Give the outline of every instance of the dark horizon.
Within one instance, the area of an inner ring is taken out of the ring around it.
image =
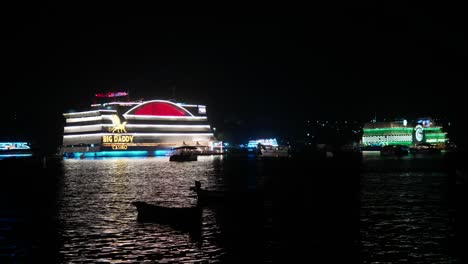
[[[150,15],[129,12],[120,17],[117,6],[105,12],[46,6],[38,9],[14,8],[11,13],[17,15],[4,35],[7,47],[5,97],[1,110],[11,119],[15,114],[23,120],[26,126],[40,128],[37,135],[55,138],[64,112],[89,106],[95,92],[130,90],[132,99],[171,99],[175,88],[175,100],[206,105],[213,127],[226,127],[238,123],[247,124],[244,133],[253,131],[252,136],[285,133],[291,125],[306,119],[333,120],[357,120],[363,122],[377,116],[383,118],[430,116],[447,119],[463,129],[464,123],[458,108],[466,102],[459,89],[466,86],[465,67],[466,50],[465,20],[461,10],[454,7],[425,7],[381,5],[343,7],[321,7],[309,14],[298,13],[280,16],[251,13],[244,15],[194,15],[190,16]]]

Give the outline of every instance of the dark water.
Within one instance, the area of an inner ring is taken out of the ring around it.
[[[464,204],[454,201],[457,197],[447,174],[443,157],[421,157],[411,156],[398,159],[366,154],[362,160],[348,157],[336,157],[332,159],[270,159],[215,157],[203,156],[196,162],[177,163],[168,161],[168,157],[137,159],[62,160],[56,165],[49,164],[45,169],[40,163],[30,164],[21,162],[7,166],[6,181],[0,188],[0,263],[254,263],[336,263],[336,261],[350,263],[461,263],[461,243],[465,240],[458,223],[462,219],[457,213]],[[237,207],[203,206],[200,228],[188,230],[167,224],[138,222],[136,208],[130,203],[137,200],[160,205],[181,207],[196,206],[196,197],[190,189],[195,180],[202,181],[202,188],[260,191],[264,194],[263,204]]]

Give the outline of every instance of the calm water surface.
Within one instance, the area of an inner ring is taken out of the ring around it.
[[[260,263],[268,262],[283,263],[336,263],[344,260],[348,263],[461,263],[458,249],[463,239],[455,228],[457,208],[454,204],[451,186],[441,157],[426,157],[382,158],[374,153],[366,153],[361,161],[297,160],[241,158],[200,156],[197,162],[169,162],[167,157],[124,159],[120,158],[79,160],[69,159],[61,161],[60,170],[54,171],[56,176],[34,176],[34,182],[21,189],[2,188],[0,208],[0,259],[17,263],[32,263],[36,260],[61,263]],[[262,191],[265,195],[262,206],[231,208],[204,206],[200,228],[188,230],[164,224],[138,222],[136,209],[130,202],[139,201],[174,207],[196,206],[196,197],[190,189],[196,180],[202,181],[202,188]],[[21,186],[21,181],[14,181],[11,185]]]
[[[360,219],[361,227],[362,263],[459,263],[460,259],[456,256],[454,248],[456,247],[454,224],[454,213],[456,209],[451,200],[450,193],[452,191],[447,173],[444,169],[444,155],[425,156],[421,155],[417,156],[411,155],[400,158],[392,157],[383,158],[377,153],[367,153],[364,157],[364,164],[370,171],[361,174],[361,215]]]
[[[221,224],[217,219],[215,208],[204,208],[202,218],[201,234],[196,235],[173,227],[156,223],[140,223],[136,221],[137,213],[131,202],[136,200],[156,204],[177,207],[196,206],[196,197],[190,189],[196,180],[201,181],[204,188],[213,189],[224,187],[222,161],[222,157],[199,157],[199,162],[169,162],[167,157],[157,158],[136,159],[64,160],[64,172],[63,185],[60,189],[58,217],[60,221],[60,235],[64,241],[60,252],[63,262],[80,261],[107,261],[111,262],[155,260],[161,262],[205,261],[207,262],[222,261],[228,257],[232,259],[234,255],[240,257],[248,257],[244,252],[231,252],[221,243],[227,235],[223,233]],[[255,246],[258,250],[267,245],[267,241],[261,241]],[[252,186],[257,185],[254,177]]]

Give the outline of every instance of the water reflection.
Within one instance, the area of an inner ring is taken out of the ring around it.
[[[169,162],[167,157],[158,157],[142,159],[112,159],[78,160],[69,159],[64,161],[64,177],[59,214],[62,228],[63,246],[60,252],[64,262],[83,260],[93,261],[100,260],[114,261],[119,260],[174,260],[181,261],[190,259],[205,260],[221,260],[226,253],[231,252],[221,243],[226,240],[224,230],[240,230],[239,219],[232,218],[234,214],[225,215],[212,208],[203,208],[201,229],[188,231],[167,224],[136,221],[137,213],[131,201],[143,201],[164,206],[179,207],[196,206],[196,196],[190,189],[196,180],[200,180],[205,187],[215,189],[226,184],[220,157],[200,156],[198,162],[175,163]],[[225,219],[232,219],[227,225]],[[250,184],[256,185],[250,180]]]
[[[200,156],[197,162],[177,163],[168,161],[168,157],[62,160],[57,171],[51,166],[40,175],[36,167],[18,176],[18,166],[28,168],[23,164],[13,164],[11,174],[2,177],[10,180],[7,185],[0,185],[0,213],[0,252],[14,252],[23,258],[7,257],[22,260],[29,256],[36,260],[42,257],[47,263],[100,262],[184,262],[197,261],[230,263],[263,262],[302,263],[304,259],[320,263],[367,263],[380,262],[403,263],[414,262],[447,263],[456,262],[457,258],[450,249],[453,244],[454,229],[450,201],[450,187],[446,173],[440,170],[444,161],[435,157],[395,159],[372,156],[363,158],[362,164],[352,159],[338,157],[333,160],[298,159],[272,160],[265,159]],[[165,223],[137,221],[137,211],[131,202],[138,201],[173,207],[188,207],[197,205],[195,193],[190,190],[196,180],[201,181],[203,189],[243,191],[258,191],[264,194],[263,203],[244,206],[209,205],[203,207],[200,225],[189,230]],[[458,230],[465,230],[465,225],[458,223]],[[466,208],[466,203],[459,202],[458,208]]]
[[[454,209],[449,198],[450,183],[445,164],[445,154],[435,155],[409,155],[401,158],[393,157],[380,158],[380,155],[370,154],[365,155],[363,164],[367,172],[361,174],[361,218],[361,251],[363,263],[458,263],[459,259],[454,252],[453,248],[455,245],[452,213]]]
[[[390,261],[394,263],[452,263],[457,259],[450,257],[449,250],[450,237],[453,232],[450,221],[448,202],[446,195],[448,186],[445,175],[441,173],[427,173],[409,172],[407,173],[371,173],[363,175],[362,204],[361,210],[362,238],[363,251],[365,263],[371,263],[385,261]]]

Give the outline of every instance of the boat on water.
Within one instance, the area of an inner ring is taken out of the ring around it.
[[[151,204],[144,202],[140,201],[136,201],[131,203],[136,207],[138,213],[137,220],[143,222],[157,222],[165,224],[183,226],[188,227],[197,225],[201,222],[202,210],[199,206],[193,207],[168,207]]]
[[[193,146],[180,146],[182,147],[177,147],[173,149],[169,159],[169,161],[197,161],[199,152],[198,148]]]
[[[395,156],[399,157],[408,155],[409,153],[408,147],[400,145],[386,145],[388,146],[383,146],[380,150],[380,154],[383,156]]]
[[[180,103],[167,100],[145,100],[131,101],[126,92],[96,94],[96,103],[91,105],[90,109],[82,109],[85,111],[75,111],[63,114],[65,121],[63,143],[60,149],[60,154],[66,157],[78,158],[83,154],[87,157],[111,157],[134,156],[168,156],[172,148],[185,145],[196,146],[204,152],[212,150],[213,143],[217,141],[211,127],[208,122],[205,105]],[[120,97],[128,98],[119,101]]]
[[[435,145],[431,144],[420,144],[409,148],[410,153],[415,154],[438,154],[442,152],[442,149],[439,147]]]
[[[260,157],[277,157],[275,158],[282,157],[288,157],[290,156],[289,149],[288,147],[275,147],[270,146],[266,147],[261,147],[259,153]]]
[[[0,160],[6,158],[28,157],[29,157],[33,156],[33,152],[29,143],[25,142],[0,142]]]
[[[198,204],[203,205],[217,205],[215,204],[224,205],[248,205],[252,206],[263,202],[264,196],[263,192],[257,191],[238,191],[238,192],[226,190],[211,190],[201,189],[201,181],[195,181],[194,187],[189,188],[193,191],[196,192]]]

